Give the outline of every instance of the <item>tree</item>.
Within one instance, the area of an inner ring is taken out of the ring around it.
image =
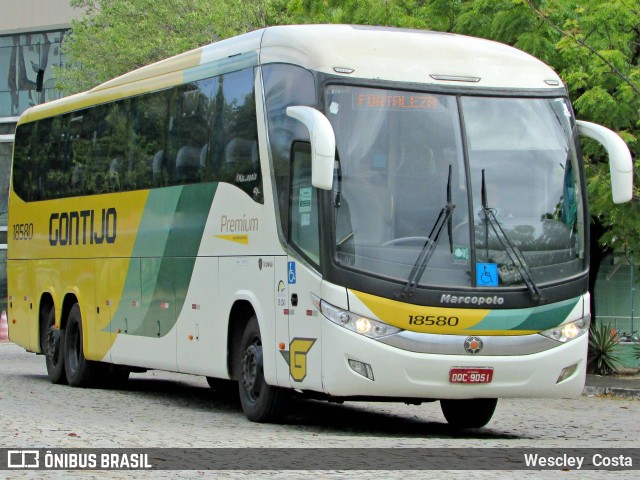
[[[71,33],[64,42],[63,51],[67,59],[67,65],[56,70],[57,88],[68,94],[86,90],[100,83],[137,68],[209,43],[270,25],[300,23],[352,23],[401,26],[415,28],[428,28],[424,13],[416,14],[426,8],[426,2],[413,0],[402,2],[391,0],[258,0],[249,2],[242,0],[70,0],[73,6],[83,11],[82,17],[72,22]]]
[[[529,52],[550,64],[564,78],[578,118],[602,124],[617,131],[627,143],[635,159],[635,172],[638,166],[640,123],[638,115],[640,104],[640,5],[632,0],[585,0],[578,2],[571,0],[501,0],[497,2],[478,0],[467,3],[467,8],[458,18],[454,28],[461,33],[474,34],[508,43]],[[592,313],[595,320],[595,281],[600,264],[606,253],[614,250],[624,252],[632,263],[640,264],[640,218],[637,201],[615,206],[611,201],[611,190],[606,155],[600,146],[589,140],[584,140],[584,150],[590,211],[592,216],[591,233],[592,240],[590,289]],[[638,197],[640,180],[636,172],[634,197]]]
[[[278,22],[280,2],[267,0],[247,2],[240,0],[213,1],[209,0],[71,0],[71,5],[84,11],[82,18],[73,21],[71,33],[64,42],[63,51],[68,63],[56,71],[57,88],[66,93],[74,93],[88,89],[100,83],[137,68],[218,40]]]
[[[640,6],[637,0],[258,0],[250,2],[237,0],[71,0],[76,7],[85,9],[87,15],[72,24],[72,33],[63,48],[70,65],[57,71],[58,87],[69,93],[85,89],[130,70],[207,43],[268,25],[295,23],[349,23],[429,29],[472,35],[503,42],[528,52],[552,66],[564,80],[579,118],[602,124],[617,131],[625,139],[636,159],[640,153],[640,121],[638,114],[640,103]],[[593,237],[598,239],[600,248],[592,254],[592,274],[596,272],[604,252],[611,250],[624,251],[635,265],[640,263],[640,217],[637,203],[612,205],[606,156],[599,146],[587,140],[584,144],[590,208],[593,219]]]

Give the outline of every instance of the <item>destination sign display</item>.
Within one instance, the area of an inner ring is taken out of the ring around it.
[[[443,106],[435,95],[406,93],[387,93],[383,94],[379,93],[363,93],[354,96],[354,108],[361,109],[405,110],[442,110]]]

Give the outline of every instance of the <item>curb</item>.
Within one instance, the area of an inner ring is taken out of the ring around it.
[[[586,386],[583,391],[583,395],[588,396],[612,396],[625,399],[640,399],[640,390],[634,389],[629,389],[616,387],[594,386]]]

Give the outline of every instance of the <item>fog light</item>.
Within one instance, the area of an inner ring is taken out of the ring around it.
[[[565,380],[572,376],[576,371],[579,364],[575,364],[568,367],[565,367],[560,374],[556,382],[556,384],[560,383]]]
[[[348,362],[353,371],[373,381],[374,379],[372,368],[370,365],[356,360],[348,359]]]

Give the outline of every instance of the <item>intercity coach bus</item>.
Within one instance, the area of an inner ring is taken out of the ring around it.
[[[549,67],[519,50],[493,42],[444,33],[339,25],[270,27],[206,46],[117,77],[86,92],[27,110],[16,130],[9,213],[8,285],[10,340],[44,357],[50,381],[80,387],[127,380],[130,372],[159,369],[205,376],[214,389],[237,384],[243,411],[251,421],[276,421],[290,395],[339,401],[368,400],[418,403],[439,400],[446,420],[455,427],[482,427],[491,419],[498,397],[575,397],[583,389],[590,316],[588,290],[588,218],[585,179],[578,134],[597,139],[608,150],[614,203],[628,201],[632,195],[632,166],[629,150],[619,136],[601,126],[576,120],[561,80]]]

